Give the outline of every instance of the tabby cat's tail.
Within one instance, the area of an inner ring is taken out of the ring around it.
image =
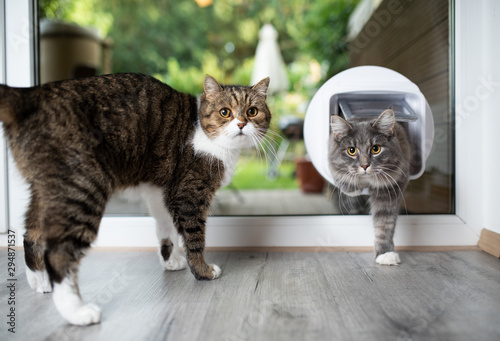
[[[0,121],[7,125],[14,123],[15,119],[15,112],[13,103],[14,99],[13,97],[14,93],[13,89],[9,87],[4,85],[0,85]]]

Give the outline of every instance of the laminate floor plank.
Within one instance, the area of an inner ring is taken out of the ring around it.
[[[255,292],[259,282],[263,270],[267,263],[268,253],[262,252],[230,252],[226,266],[222,269],[223,273],[222,276],[218,281],[218,287],[213,296],[210,302],[207,317],[202,323],[202,334],[200,334],[200,340],[233,340],[236,332],[237,336],[241,327],[244,323],[252,306],[255,302]]]
[[[83,298],[100,306],[102,310],[102,323],[87,327],[78,327],[67,324],[57,313],[50,294],[35,294],[27,284],[23,252],[17,249],[15,281],[10,281],[5,270],[0,279],[0,340],[7,340],[201,340],[205,341],[236,340],[471,340],[500,340],[500,260],[478,251],[420,252],[400,252],[402,263],[397,266],[380,266],[375,263],[373,253],[339,252],[207,252],[206,259],[222,267],[222,277],[213,281],[197,281],[188,270],[164,271],[159,262],[157,253],[144,251],[112,252],[92,251],[83,259],[80,269],[80,287]],[[15,282],[16,334],[8,332],[10,283]],[[6,265],[7,249],[0,249],[1,264]]]
[[[336,326],[330,323],[330,319],[335,315],[335,307],[331,304],[333,299],[327,289],[328,285],[321,273],[317,271],[320,265],[315,253],[269,253],[268,260],[260,278],[256,293],[256,300],[252,305],[252,309],[240,329],[247,340],[330,340],[335,339],[336,331]]]

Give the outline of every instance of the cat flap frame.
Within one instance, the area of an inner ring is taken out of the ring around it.
[[[376,66],[361,66],[346,70],[329,79],[317,92],[309,104],[304,122],[304,140],[308,154],[315,167],[322,176],[331,183],[335,184],[328,165],[328,143],[329,145],[331,115],[339,115],[353,122],[368,119],[375,118],[392,104],[397,120],[402,123],[407,130],[413,153],[409,179],[413,180],[419,178],[425,170],[425,164],[432,148],[434,137],[434,123],[430,107],[425,98],[417,86],[404,76],[390,69]]]

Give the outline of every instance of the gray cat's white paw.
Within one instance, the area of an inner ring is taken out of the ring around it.
[[[28,268],[26,268],[26,272],[28,283],[32,289],[39,293],[48,293],[52,291],[52,287],[47,273],[46,271],[33,271]]]
[[[377,256],[376,260],[376,264],[377,263],[381,265],[397,265],[401,263],[399,255],[395,252],[388,252]]]
[[[213,269],[212,272],[213,276],[212,280],[213,279],[219,278],[221,274],[221,270],[217,265],[213,264],[211,265]]]
[[[360,190],[354,190],[356,191],[349,192],[341,191],[346,195],[352,197],[354,197],[362,195],[362,191]]]
[[[187,263],[186,258],[180,255],[170,255],[169,259],[165,262],[162,256],[160,254],[160,262],[163,267],[168,270],[173,271],[182,270],[186,268],[187,268]]]

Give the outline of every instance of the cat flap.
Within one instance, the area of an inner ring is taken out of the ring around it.
[[[329,165],[328,142],[331,136],[330,121],[332,115],[338,115],[351,122],[375,119],[385,110],[390,108],[395,112],[396,120],[400,122],[407,131],[413,147],[415,168],[413,164],[409,179],[415,179],[421,176],[426,168],[425,164],[433,145],[434,135],[434,122],[431,109],[424,96],[417,85],[404,76],[393,70],[377,66],[366,65],[350,68],[339,73],[328,80],[316,93],[309,104],[304,121],[304,139],[307,151],[315,167],[325,179],[334,184]]]
[[[373,94],[370,96],[343,96],[339,96],[338,104],[340,109],[339,112],[347,121],[353,122],[376,118],[386,109],[393,109],[397,121],[410,122],[418,120],[418,116],[403,96],[395,94]]]

